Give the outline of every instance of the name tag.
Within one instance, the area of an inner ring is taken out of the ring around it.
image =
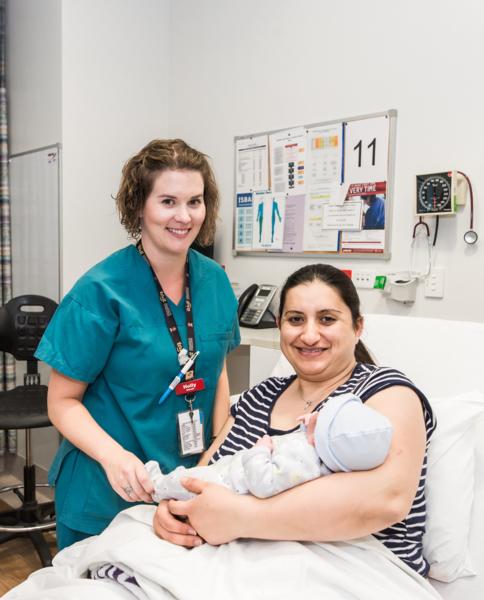
[[[205,389],[204,382],[205,381],[201,378],[197,379],[193,379],[188,381],[184,381],[180,383],[175,387],[175,391],[177,395],[185,395],[194,393]]]
[[[186,456],[203,453],[204,449],[203,426],[200,410],[196,408],[195,410],[178,413],[177,417],[178,421],[178,428],[180,451],[180,456]]]

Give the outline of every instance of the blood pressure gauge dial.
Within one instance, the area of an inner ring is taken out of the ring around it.
[[[446,172],[441,173],[431,174],[417,176],[417,205],[416,209],[417,215],[431,215],[454,214],[454,208],[452,194],[452,173]]]

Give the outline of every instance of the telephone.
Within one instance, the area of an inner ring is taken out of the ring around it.
[[[238,316],[240,325],[245,327],[262,328],[272,328],[277,326],[275,316],[269,308],[277,290],[276,286],[265,284],[262,285],[252,284],[242,293],[239,299]]]

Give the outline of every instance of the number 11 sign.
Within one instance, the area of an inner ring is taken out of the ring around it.
[[[345,185],[356,183],[383,182],[387,180],[388,166],[389,120],[386,116],[381,116],[346,122],[345,140],[344,181]]]

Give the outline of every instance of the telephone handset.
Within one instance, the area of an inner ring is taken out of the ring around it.
[[[277,290],[276,286],[266,284],[262,285],[252,284],[241,295],[239,299],[238,315],[240,325],[245,327],[262,328],[269,328],[276,327],[276,320],[274,315],[269,309],[271,303],[275,295]]]

